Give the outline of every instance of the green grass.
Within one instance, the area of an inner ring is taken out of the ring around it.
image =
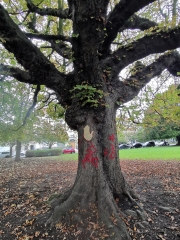
[[[55,160],[66,161],[71,161],[69,160],[76,161],[78,160],[78,153],[73,153],[71,154],[61,154],[60,156],[56,156],[52,157],[51,158]]]
[[[148,148],[129,149],[120,150],[119,153],[120,159],[123,160],[180,160],[180,147],[146,147]],[[57,160],[64,161],[68,161],[72,160],[73,161],[77,161],[78,159],[78,153],[73,153],[75,154],[62,154],[59,156],[51,157],[52,159]]]
[[[119,153],[120,159],[127,160],[180,160],[180,147],[174,146],[176,147],[152,147],[131,149],[127,149],[119,150]]]

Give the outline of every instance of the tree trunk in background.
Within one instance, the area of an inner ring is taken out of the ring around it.
[[[12,143],[11,145],[10,143],[10,157],[12,157],[12,149],[15,144],[16,143]]]
[[[21,145],[21,142],[18,140],[17,139],[16,146],[16,152],[15,161],[20,161]]]
[[[10,157],[12,157],[12,151],[13,145],[10,145]]]
[[[49,149],[52,149],[53,144],[51,142],[49,145]]]
[[[180,134],[176,136],[177,144],[179,147],[180,145]]]

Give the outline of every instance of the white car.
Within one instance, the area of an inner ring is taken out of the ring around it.
[[[10,156],[10,152],[6,151],[2,152],[0,152],[0,158],[9,158]]]
[[[21,152],[20,155],[21,158],[24,158],[26,156],[24,152]],[[14,158],[16,155],[15,153],[12,157]]]
[[[167,141],[163,141],[161,142],[156,142],[156,145],[159,146],[169,146],[169,143]]]

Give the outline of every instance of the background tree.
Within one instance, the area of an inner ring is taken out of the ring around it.
[[[34,140],[40,143],[44,143],[47,144],[50,150],[55,143],[60,143],[67,142],[68,140],[68,136],[65,124],[51,120],[52,119],[41,119],[43,118],[39,119],[40,123],[35,127],[34,128]]]
[[[7,81],[0,82],[0,107],[0,143],[10,146],[10,154],[12,157],[12,147],[16,145],[16,155],[15,159],[16,161],[20,160],[21,145],[27,143],[32,140],[41,143],[47,143],[50,149],[54,143],[63,141],[67,141],[68,137],[65,126],[66,125],[54,120],[61,117],[65,114],[63,108],[55,102],[56,99],[52,97],[53,94],[47,92],[44,86],[41,87],[41,91],[34,101],[35,101],[32,106],[34,87],[23,83],[18,82],[12,79],[8,79]],[[34,108],[36,104],[36,112]]]
[[[16,154],[15,161],[20,160],[21,144],[26,142],[31,139],[33,134],[32,129],[36,119],[35,115],[28,116],[31,114],[27,111],[32,108],[33,94],[34,91],[32,87],[23,83],[21,83],[11,79],[4,82],[0,82],[0,140],[2,143],[10,146],[10,153],[12,157],[12,147],[16,144]]]
[[[176,137],[178,142],[179,131],[180,127],[179,123],[180,105],[180,100],[179,89],[177,88],[177,84],[171,84],[167,90],[160,89],[159,90],[159,86],[155,87],[154,85],[154,92],[150,86],[143,90],[144,94],[141,93],[140,96],[138,96],[132,101],[126,105],[122,106],[120,114],[117,115],[117,126],[118,130],[123,131],[124,135],[126,135],[126,141],[129,141],[130,139],[140,141],[145,141],[155,139],[164,139]],[[163,92],[156,93],[160,90]],[[176,144],[179,145],[179,143]]]
[[[143,122],[146,131],[149,138],[154,139],[164,139],[168,138],[177,137],[177,141],[180,133],[180,124],[179,120],[180,116],[180,91],[177,87],[176,85],[171,85],[168,90],[162,93],[158,93],[152,103],[147,110],[144,117]],[[180,144],[178,140],[178,145]]]
[[[68,129],[67,125],[64,121],[64,114],[65,112],[63,107],[57,102],[57,98],[54,92],[50,91],[49,91],[44,87],[46,86],[41,86],[41,91],[38,96],[38,107],[36,112],[38,120],[37,121],[35,125],[33,130],[34,136],[34,140],[35,140],[40,143],[46,143],[50,149],[52,147],[54,143],[60,142],[64,142],[68,140],[68,135],[67,133]]]
[[[177,49],[180,45],[180,30],[178,14],[176,14],[179,4],[176,0],[170,5],[168,0],[163,2],[152,0],[134,0],[114,1],[104,0],[100,1],[92,0],[66,1],[63,6],[54,1],[35,1],[27,0],[8,3],[4,0],[0,6],[0,40],[3,47],[2,53],[9,59],[16,61],[16,66],[8,60],[1,63],[1,75],[9,75],[22,82],[38,85],[44,85],[54,91],[60,104],[66,109],[65,119],[70,128],[77,130],[79,142],[79,160],[77,176],[73,187],[63,195],[56,198],[52,203],[55,210],[50,222],[55,223],[62,220],[63,216],[69,213],[74,214],[72,209],[80,208],[87,210],[93,206],[97,207],[101,219],[110,229],[110,239],[131,239],[124,222],[120,216],[127,216],[128,212],[124,207],[123,201],[129,201],[129,208],[138,203],[133,192],[126,182],[119,166],[118,145],[115,120],[117,107],[122,104],[133,99],[147,83],[167,69],[172,75],[176,76],[179,69],[180,57]],[[119,75],[128,65],[131,69],[129,77],[122,79]],[[59,34],[57,22],[63,18],[63,34]],[[137,214],[144,218],[143,211],[139,205]],[[65,72],[63,58],[67,59]],[[120,201],[120,209],[116,201],[117,197]],[[146,61],[147,56],[151,56],[151,61]],[[117,221],[112,225],[111,217]]]

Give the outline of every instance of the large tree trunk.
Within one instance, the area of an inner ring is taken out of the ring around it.
[[[82,112],[80,113],[86,117],[83,118],[84,122],[80,124],[80,114],[79,117],[76,110],[76,117],[71,115],[72,112],[67,113],[66,120],[70,119],[77,123],[79,120],[78,129],[78,147],[79,157],[77,177],[73,186],[70,190],[63,195],[61,195],[52,200],[52,205],[54,208],[54,213],[51,221],[54,223],[61,221],[64,215],[75,212],[75,209],[79,208],[82,210],[90,212],[91,206],[96,206],[100,221],[106,224],[107,228],[111,229],[110,238],[111,239],[125,240],[130,238],[124,222],[121,217],[128,217],[128,210],[133,208],[138,203],[133,199],[134,195],[127,184],[120,169],[118,144],[116,132],[115,112],[115,107],[111,105],[112,106],[104,108],[104,112],[89,111],[87,114]],[[138,204],[138,213],[143,219],[146,217]],[[115,225],[111,219],[111,218],[117,219]],[[80,222],[82,215],[82,211],[81,214],[78,218]]]
[[[74,95],[70,104],[66,110],[65,120],[70,127],[78,131],[78,146],[79,158],[77,176],[73,187],[65,193],[54,198],[51,202],[54,212],[50,222],[54,224],[64,220],[71,221],[71,225],[76,225],[75,220],[82,222],[89,217],[93,211],[92,206],[95,208],[100,222],[103,222],[110,231],[110,235],[109,239],[126,240],[131,239],[123,219],[133,212],[135,216],[141,216],[144,220],[145,214],[134,198],[133,192],[127,184],[121,171],[119,161],[119,154],[117,138],[115,117],[116,113],[116,105],[117,97],[115,92],[112,88],[112,84],[119,84],[119,81],[113,83],[112,79],[116,78],[116,74],[111,74],[111,67],[104,68],[100,63],[101,53],[97,54],[100,48],[100,44],[104,36],[104,27],[103,18],[97,17],[103,12],[104,4],[100,1],[81,1],[84,10],[79,8],[79,2],[75,1],[74,4],[75,11],[73,25],[73,33],[79,37],[73,37],[72,41],[74,62],[74,81],[76,89],[72,88]],[[122,91],[122,97],[121,102],[126,94]],[[119,62],[119,59],[114,60]]]

